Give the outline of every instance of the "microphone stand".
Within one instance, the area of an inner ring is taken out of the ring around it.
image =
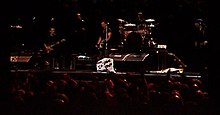
[[[108,57],[108,41],[107,43],[108,37],[108,22],[105,29],[106,34],[105,32],[106,36],[105,37],[105,52],[104,50],[105,54],[104,52],[105,57]]]
[[[108,48],[107,47],[108,43],[107,42],[108,38],[108,34],[107,29],[108,29],[108,25],[107,23],[105,30],[106,28],[105,33],[106,31],[105,44],[106,44],[105,47],[106,51]]]

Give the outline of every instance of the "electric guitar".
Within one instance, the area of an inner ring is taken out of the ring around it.
[[[47,45],[49,44],[44,44],[44,51],[45,53],[49,53],[53,50],[55,49],[53,47],[60,44],[61,43],[65,41],[66,41],[66,39],[62,39],[53,44]]]
[[[106,41],[105,43],[105,40],[101,40],[101,42],[100,43],[96,45],[96,47],[99,51],[99,49],[103,49],[105,45]]]

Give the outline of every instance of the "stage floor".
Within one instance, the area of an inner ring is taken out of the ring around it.
[[[103,77],[104,78],[109,76],[126,77],[144,77],[142,76],[149,78],[163,78],[169,75],[169,76],[173,77],[182,78],[182,77],[187,78],[197,78],[208,77],[201,74],[202,73],[194,72],[187,72],[179,73],[175,72],[167,73],[161,73],[161,71],[152,71],[143,73],[137,72],[128,72],[130,71],[124,72],[118,72],[114,73],[104,72],[99,72],[92,70],[61,70],[49,69],[45,70],[27,69],[22,69],[24,70],[18,69],[20,70],[11,70],[12,75],[19,74],[17,73],[23,74],[28,73],[37,74],[41,73],[42,74],[48,74],[52,76],[63,75],[69,75],[74,77],[74,76],[79,78],[80,77],[89,77],[93,76],[101,78]]]

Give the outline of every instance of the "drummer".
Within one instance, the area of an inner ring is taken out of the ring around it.
[[[146,29],[147,26],[146,25],[144,16],[142,12],[138,12],[137,16],[134,23],[137,25],[137,30],[142,30]]]

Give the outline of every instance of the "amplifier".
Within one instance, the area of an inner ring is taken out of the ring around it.
[[[43,62],[41,58],[41,57],[26,55],[12,55],[14,56],[10,56],[11,69],[38,69],[42,67],[43,66]]]
[[[33,56],[10,56],[10,62],[29,62],[32,57]]]

